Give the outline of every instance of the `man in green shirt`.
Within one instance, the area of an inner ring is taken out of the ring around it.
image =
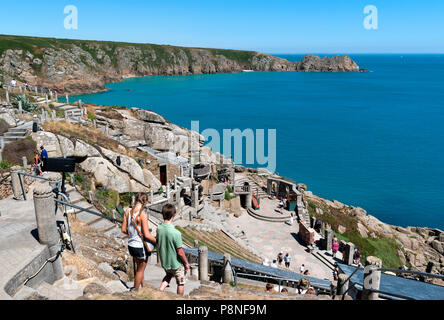
[[[177,294],[183,295],[186,279],[185,275],[189,272],[190,266],[182,248],[182,238],[181,234],[172,224],[176,211],[175,207],[171,204],[167,204],[163,207],[162,212],[164,223],[158,226],[157,231],[157,241],[158,253],[160,257],[161,264],[167,274],[163,279],[160,287],[160,291],[164,291],[171,281],[172,277],[175,277],[177,284]]]

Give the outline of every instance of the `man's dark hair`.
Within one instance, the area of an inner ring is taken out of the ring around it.
[[[176,208],[171,204],[167,204],[163,206],[162,211],[162,215],[164,220],[170,220],[176,213]]]

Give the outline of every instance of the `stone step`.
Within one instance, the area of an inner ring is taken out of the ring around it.
[[[21,289],[17,291],[15,295],[13,297],[14,300],[24,300],[30,296],[38,292],[34,289],[28,286],[24,285]]]
[[[100,218],[95,220],[95,221],[88,223],[89,226],[96,230],[106,231],[107,230],[115,226],[114,225],[111,221],[110,221],[104,218],[97,217]]]
[[[114,227],[108,230],[104,231],[104,234],[112,238],[122,237],[123,236],[123,232],[122,234],[120,227],[114,225]]]
[[[83,222],[87,224],[93,223],[94,222],[98,220],[98,219],[102,219],[102,218],[93,214],[83,211],[81,212],[76,213],[76,217],[82,221]]]
[[[20,128],[11,128],[7,131],[12,132],[21,133],[26,134],[27,130],[28,129]]]
[[[72,300],[69,296],[64,293],[64,290],[62,290],[56,287],[51,285],[46,282],[42,282],[37,288],[36,290],[38,294],[50,300]]]
[[[96,211],[93,205],[85,201],[80,202],[75,204],[80,207],[85,209],[92,210]],[[68,212],[66,213],[77,214],[83,211],[81,210],[76,208],[72,208],[72,207],[67,209]]]
[[[85,200],[83,196],[76,191],[71,191],[69,195],[70,201],[72,204],[76,204],[76,205],[81,202]]]

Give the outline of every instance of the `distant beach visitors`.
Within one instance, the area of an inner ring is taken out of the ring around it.
[[[305,265],[303,263],[300,268],[300,273],[304,273],[305,269]]]
[[[177,294],[182,295],[184,294],[184,288],[186,281],[186,274],[190,271],[190,266],[182,248],[182,235],[172,224],[176,211],[175,207],[171,204],[166,204],[162,209],[162,214],[164,221],[157,229],[157,233],[158,253],[160,257],[161,264],[166,273],[165,277],[164,277],[160,286],[160,291],[164,291],[171,281],[172,277],[176,278],[177,286]]]
[[[39,152],[36,150],[34,153],[34,165],[35,175],[41,175],[43,174],[41,168],[41,162]]]
[[[361,256],[360,252],[358,248],[356,248],[354,254],[354,263],[358,265],[359,265]]]
[[[281,250],[277,256],[277,260],[280,267],[281,266],[284,259],[284,256],[282,251]]]
[[[15,88],[16,86],[16,80],[14,79],[12,79],[11,82],[10,81],[12,87]]]
[[[270,283],[267,283],[266,286],[266,292],[269,293],[275,292],[274,291],[274,285]]]
[[[43,145],[39,148],[41,149],[40,155],[40,159],[43,167],[44,165],[45,167],[45,162],[48,158],[48,154],[47,151]]]
[[[285,263],[285,267],[288,268],[290,267],[290,264],[291,258],[289,254],[290,253],[286,253],[286,255],[284,257]]]
[[[332,256],[335,257],[336,257],[336,254],[339,248],[339,243],[334,241],[333,239],[332,248]]]
[[[274,259],[271,265],[270,263],[270,267],[277,268],[278,268],[277,263],[276,265],[277,261],[275,260]]]
[[[136,290],[140,287],[144,287],[144,272],[147,265],[148,258],[156,242],[156,238],[149,232],[148,217],[145,207],[148,202],[148,196],[142,192],[137,195],[135,206],[126,210],[124,216],[122,224],[122,232],[128,235],[128,249],[135,262],[136,266],[133,290]],[[147,245],[146,241],[150,242]]]

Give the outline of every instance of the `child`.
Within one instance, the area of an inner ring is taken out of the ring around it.
[[[167,204],[162,208],[162,213],[164,221],[157,229],[157,236],[158,254],[159,254],[162,267],[165,271],[166,275],[163,279],[160,287],[160,291],[164,291],[171,281],[172,277],[175,277],[177,284],[177,295],[184,295],[184,287],[186,280],[185,274],[191,269],[182,247],[182,239],[181,234],[172,224],[176,211],[175,207],[171,204]]]

